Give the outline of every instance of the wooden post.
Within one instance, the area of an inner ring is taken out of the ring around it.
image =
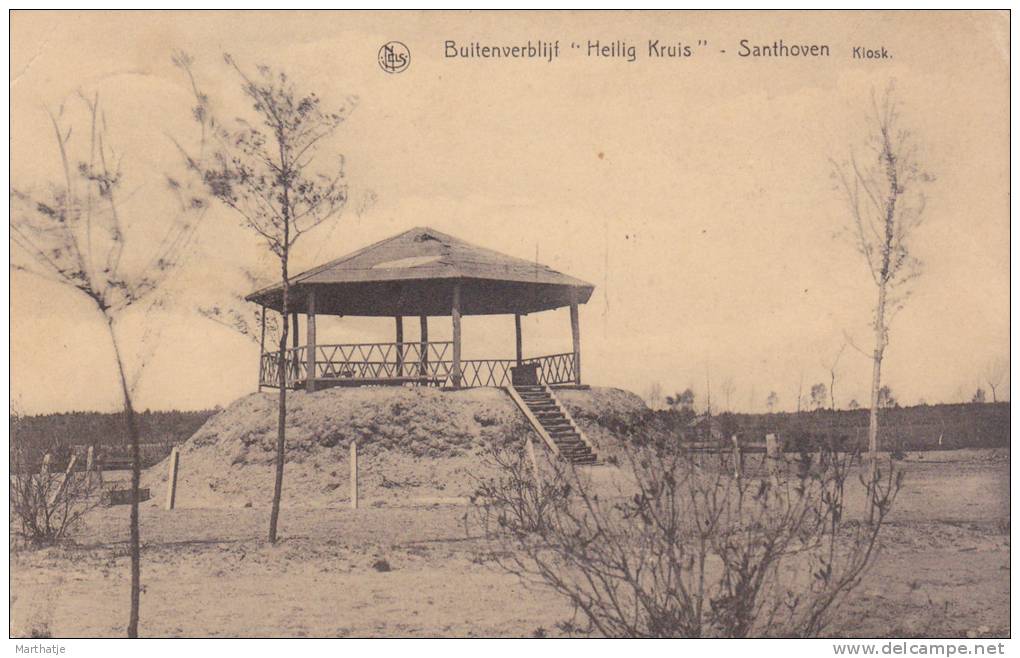
[[[742,475],[742,456],[738,437],[735,433],[732,437],[734,468],[734,476],[739,479]]]
[[[420,367],[419,376],[424,377],[428,376],[428,319],[426,315],[420,315]]]
[[[452,315],[453,337],[453,373],[452,371],[453,384],[455,388],[460,388],[462,379],[461,364],[461,286],[459,281],[454,283],[451,314]]]
[[[179,463],[179,449],[176,445],[171,452],[169,462],[167,496],[165,506],[166,510],[173,510],[175,506],[177,481],[178,477]]]
[[[77,456],[72,454],[62,479],[55,492],[53,493],[48,502],[48,507],[52,509],[63,492],[66,487],[67,483],[77,459]]]
[[[357,441],[355,440],[350,443],[350,469],[351,509],[358,509],[359,502],[358,499],[358,454]]]
[[[521,314],[515,314],[515,326],[516,348],[516,365],[521,367],[523,360],[523,348],[522,339],[521,318]]]
[[[291,315],[291,333],[293,353],[290,361],[293,374],[288,380],[297,381],[299,377],[300,367],[300,356],[298,350],[300,343],[299,338],[299,317],[298,312],[294,311]]]
[[[766,447],[766,457],[768,461],[768,468],[770,475],[774,476],[778,475],[780,455],[778,441],[776,435],[772,433],[768,433],[765,437]]]
[[[91,486],[93,479],[94,458],[95,454],[94,445],[89,445],[86,454],[85,476],[89,486]]]
[[[576,298],[576,292],[572,292],[570,307],[570,316],[572,336],[574,366],[575,384],[581,385],[581,365],[580,338],[578,304]]]
[[[536,492],[541,492],[541,479],[539,467],[532,439],[531,439],[530,432],[526,439],[526,452],[531,463],[536,487]]]
[[[316,354],[317,350],[316,345],[316,301],[315,292],[314,288],[309,290],[307,297],[307,305],[306,309],[307,319],[306,362],[306,391],[310,393],[315,391],[316,365]]]
[[[395,326],[396,330],[395,334],[396,338],[396,371],[398,377],[403,377],[404,369],[403,318],[399,315],[395,317]]]
[[[263,376],[265,345],[266,321],[266,310],[265,306],[261,306],[261,321],[260,340],[259,373],[258,391],[261,392],[263,387]]]

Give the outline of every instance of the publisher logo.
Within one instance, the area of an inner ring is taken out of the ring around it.
[[[381,68],[388,73],[400,73],[407,69],[410,63],[410,53],[408,47],[400,41],[390,41],[382,46],[378,52],[378,61]]]

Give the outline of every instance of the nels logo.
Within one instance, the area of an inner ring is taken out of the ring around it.
[[[410,53],[408,47],[400,41],[390,41],[382,46],[378,52],[378,62],[381,68],[388,73],[400,73],[407,69],[410,63]]]

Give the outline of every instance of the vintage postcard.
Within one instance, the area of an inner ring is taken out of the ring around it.
[[[19,652],[58,652],[73,638],[646,638],[827,638],[838,653],[944,653],[951,637],[954,652],[1002,654],[1010,624],[1010,16],[1008,11],[14,11],[10,12],[10,637]]]

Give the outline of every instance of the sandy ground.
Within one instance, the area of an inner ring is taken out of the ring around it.
[[[369,500],[357,511],[341,508],[285,508],[281,521],[282,542],[273,547],[263,540],[268,514],[264,508],[162,510],[157,504],[142,510],[143,564],[142,635],[155,636],[530,636],[537,633],[559,634],[556,624],[569,618],[571,609],[550,592],[520,582],[485,561],[486,544],[467,535],[464,504],[412,502],[400,506],[394,500]],[[840,636],[1007,636],[1009,632],[1009,454],[975,450],[909,455],[906,483],[884,534],[878,559],[830,632]],[[128,596],[127,507],[101,510],[76,537],[77,545],[13,553],[11,567],[11,634],[23,637],[35,631],[65,637],[121,635],[126,621]],[[612,466],[595,466],[594,478],[616,478]],[[373,566],[383,559],[391,570],[381,572]]]

